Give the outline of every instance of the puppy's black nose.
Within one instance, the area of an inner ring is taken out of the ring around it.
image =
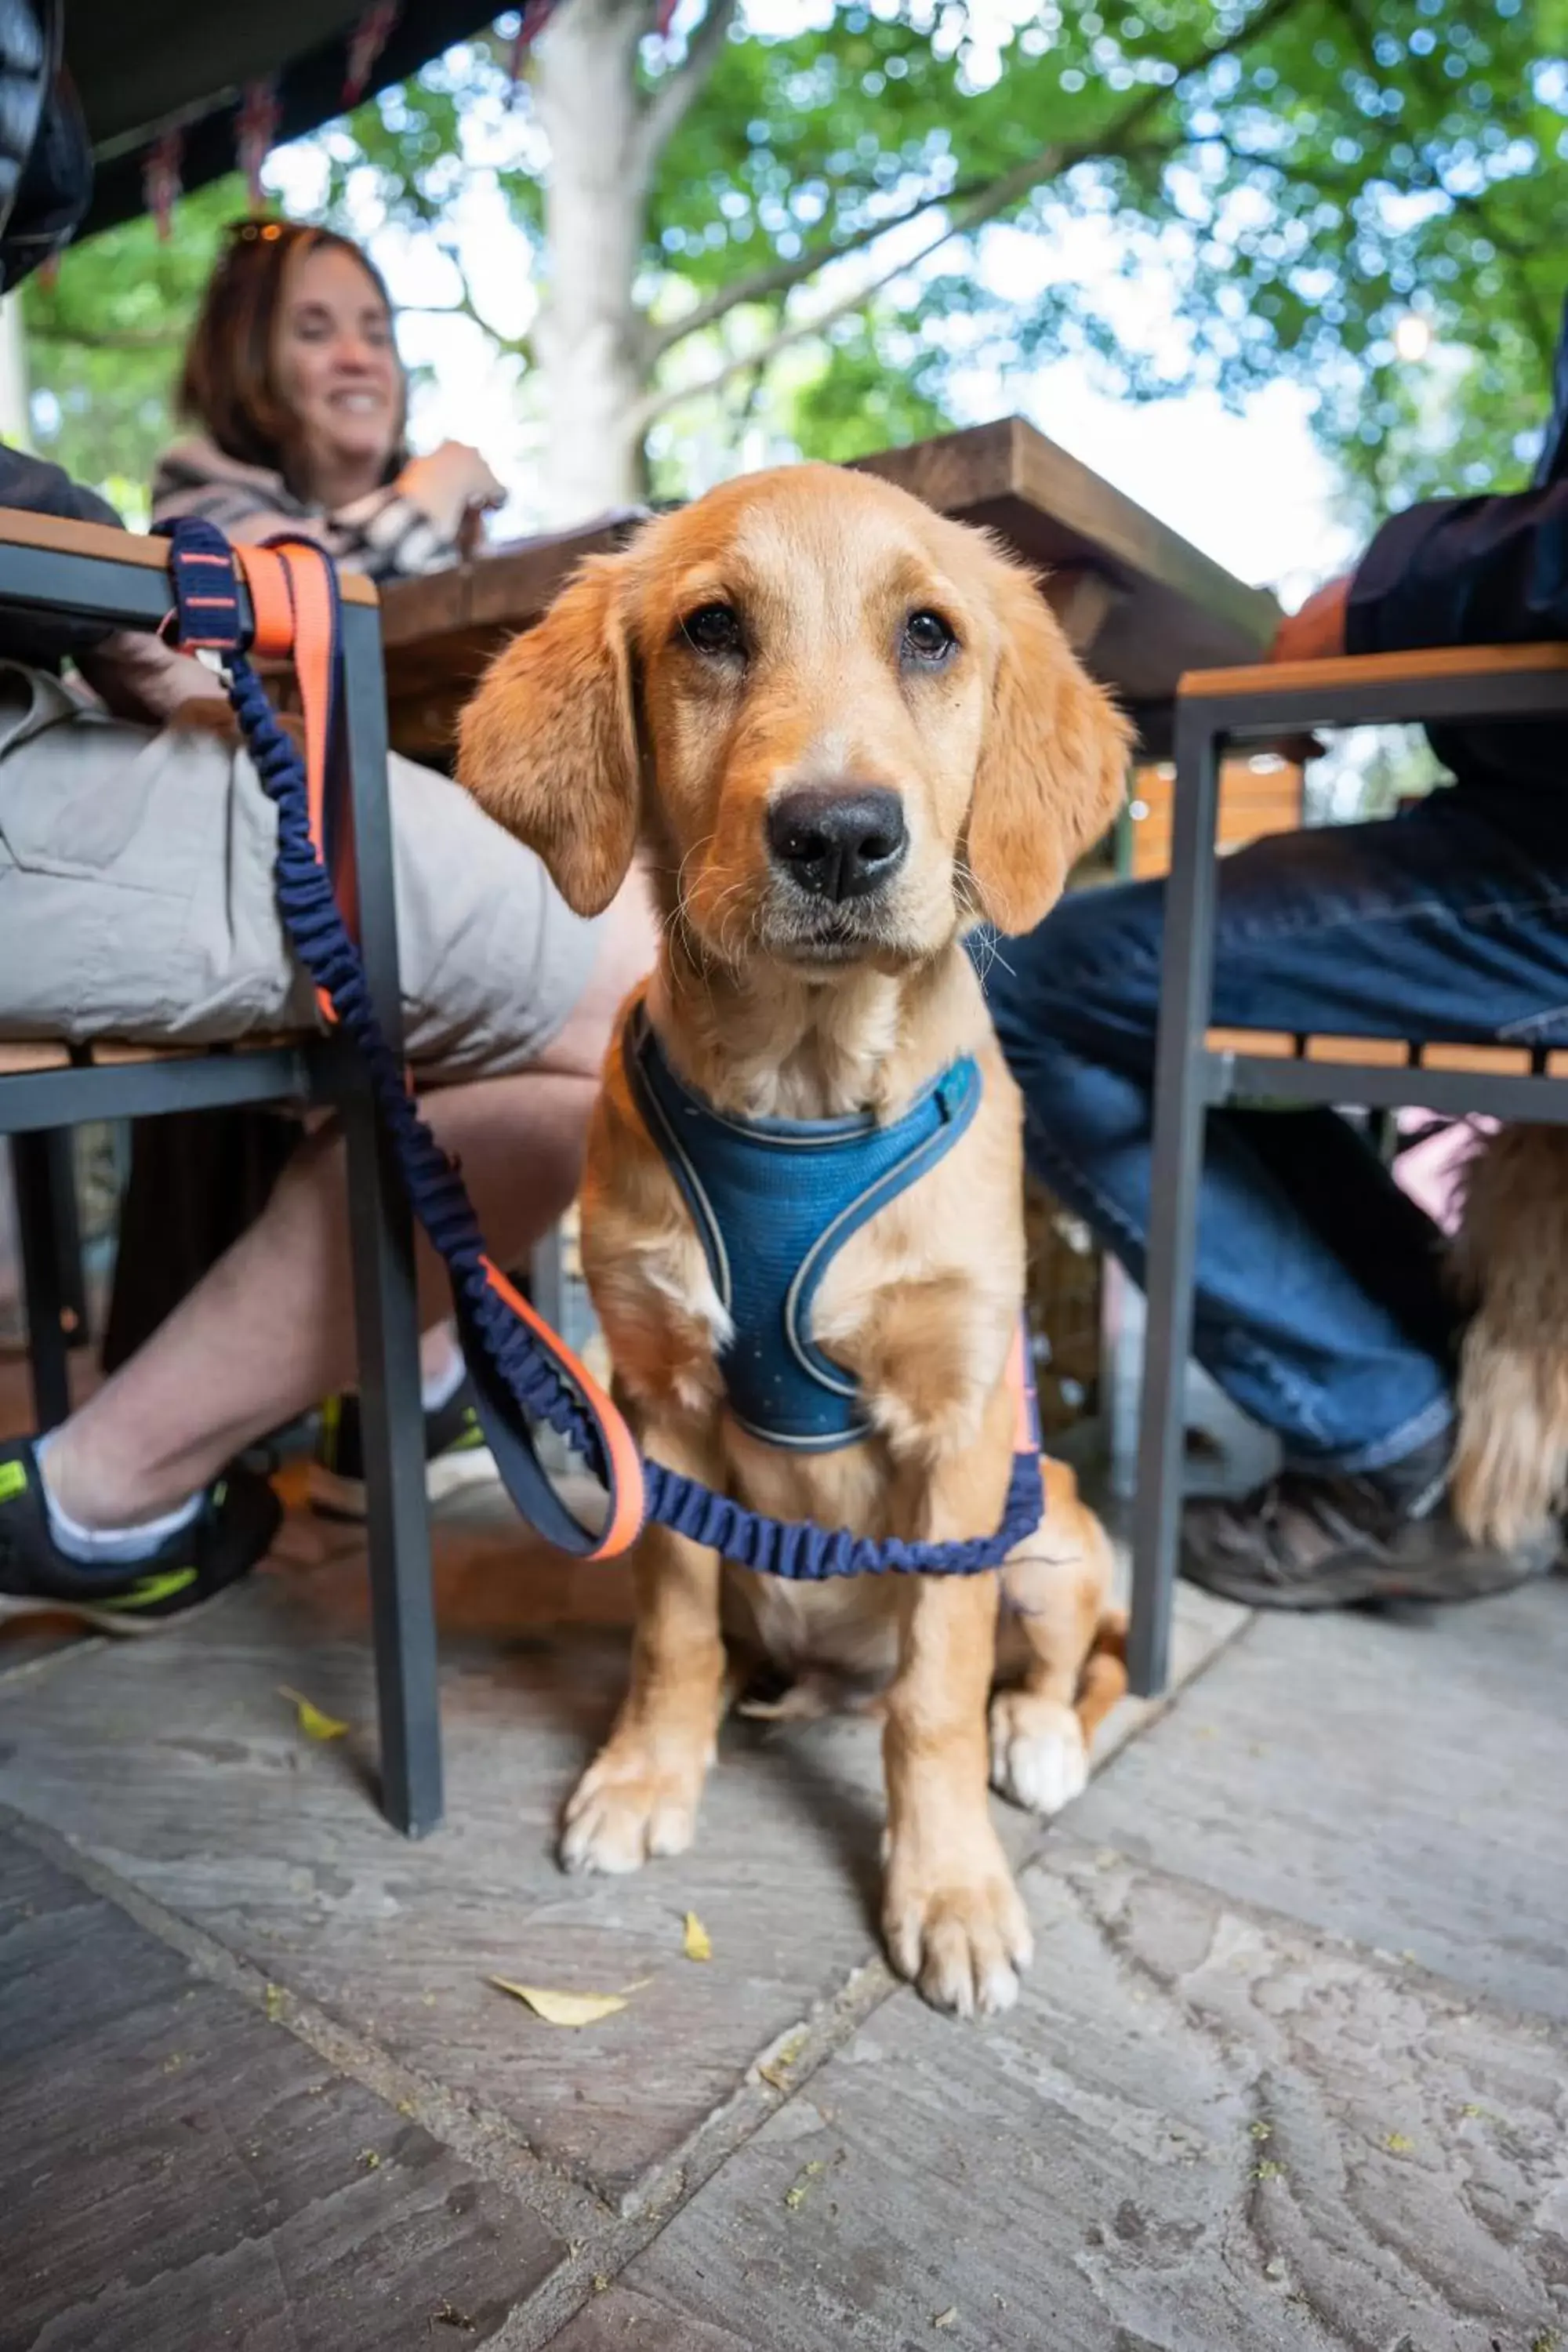
[[[767,837],[773,860],[809,894],[836,902],[868,895],[891,879],[904,861],[909,845],[901,796],[891,789],[878,787],[847,790],[831,786],[810,786],[790,791],[773,805],[767,816]]]

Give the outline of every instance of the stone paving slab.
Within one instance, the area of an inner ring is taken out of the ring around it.
[[[553,2341],[559,2352],[804,2352],[972,2346],[1005,2352],[1550,2352],[1568,2325],[1568,2039],[1435,1980],[1062,1836],[1029,1876],[1041,1950],[1018,2011],[983,2029],[956,2027],[902,1993],[886,2006]]]
[[[0,1832],[0,2352],[429,2352],[437,2343],[486,2344],[565,2254],[542,2222],[359,2084],[346,2080],[237,1996],[200,1979],[181,1957],[8,1832]]]
[[[734,2096],[756,2058],[873,1960],[882,1801],[877,1727],[861,1718],[781,1727],[731,1724],[693,1853],[624,1880],[564,1877],[552,1853],[560,1806],[609,1723],[624,1681],[629,1591],[622,1570],[581,1568],[533,1547],[492,1500],[446,1524],[438,1573],[449,1812],[439,1835],[413,1846],[388,1829],[370,1801],[374,1756],[363,1556],[357,1544],[291,1519],[282,1549],[289,1557],[154,1643],[100,1645],[7,1679],[0,1737],[0,1799],[74,1843],[135,1887],[427,2079],[502,2117],[536,2154],[618,2205],[636,2205],[693,2133]],[[612,1992],[638,1985],[626,2011],[590,2033],[551,2030],[489,1984],[495,1974],[550,1987]],[[325,1748],[301,1738],[281,1684],[357,1727]],[[715,1958],[700,1966],[681,1957],[682,1915],[690,1908],[710,1931]],[[1229,1636],[1230,1615],[1184,1627],[1188,1660]],[[1015,1851],[1031,1852],[1042,1833],[1025,1815],[998,1808]],[[1129,1707],[1110,1745],[1142,1718]]]
[[[1568,1580],[1559,1574],[1507,1595],[1399,1622],[1362,1613],[1262,1617],[1148,1740],[1135,1744],[1073,1811],[1076,1833],[1373,1946],[1415,1952],[1424,1964],[1507,2003],[1568,2020]]]

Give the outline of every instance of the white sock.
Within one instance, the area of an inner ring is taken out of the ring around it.
[[[462,1383],[468,1369],[461,1352],[455,1345],[448,1361],[434,1373],[421,1377],[421,1406],[426,1415],[436,1412],[450,1401]]]
[[[49,1483],[46,1460],[53,1440],[46,1436],[34,1448],[51,1537],[59,1550],[78,1564],[98,1566],[131,1564],[148,1558],[169,1538],[195,1520],[206,1491],[199,1490],[174,1510],[156,1518],[130,1528],[88,1528],[74,1520],[58,1503]]]

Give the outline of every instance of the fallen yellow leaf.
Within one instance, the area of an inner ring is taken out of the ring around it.
[[[626,2008],[626,1997],[616,1994],[586,1994],[528,1986],[495,1976],[489,1979],[493,1985],[526,2004],[543,2021],[560,2027],[579,2028],[596,2023]]]
[[[805,2202],[813,2180],[826,2170],[825,2160],[817,2159],[807,2162],[801,2169],[794,2183],[784,2193],[784,2202],[790,2210],[798,2210]]]
[[[317,1741],[327,1742],[345,1736],[352,1727],[348,1722],[332,1717],[316,1706],[310,1699],[292,1688],[279,1685],[279,1693],[295,1705],[299,1728],[305,1737]]]
[[[684,1917],[683,1954],[690,1961],[709,1961],[713,1955],[710,1937],[697,1915],[689,1911]]]

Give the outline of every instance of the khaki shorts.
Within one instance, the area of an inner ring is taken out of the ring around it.
[[[277,816],[246,754],[197,731],[156,734],[82,709],[53,677],[0,662],[0,1039],[212,1043],[316,1025],[313,988],[295,961],[276,913],[272,879]],[[395,755],[388,765],[406,1050],[429,1076],[448,1081],[521,1070],[543,1052],[578,1003],[595,961],[596,928],[566,908],[537,859],[492,824],[459,787]]]

